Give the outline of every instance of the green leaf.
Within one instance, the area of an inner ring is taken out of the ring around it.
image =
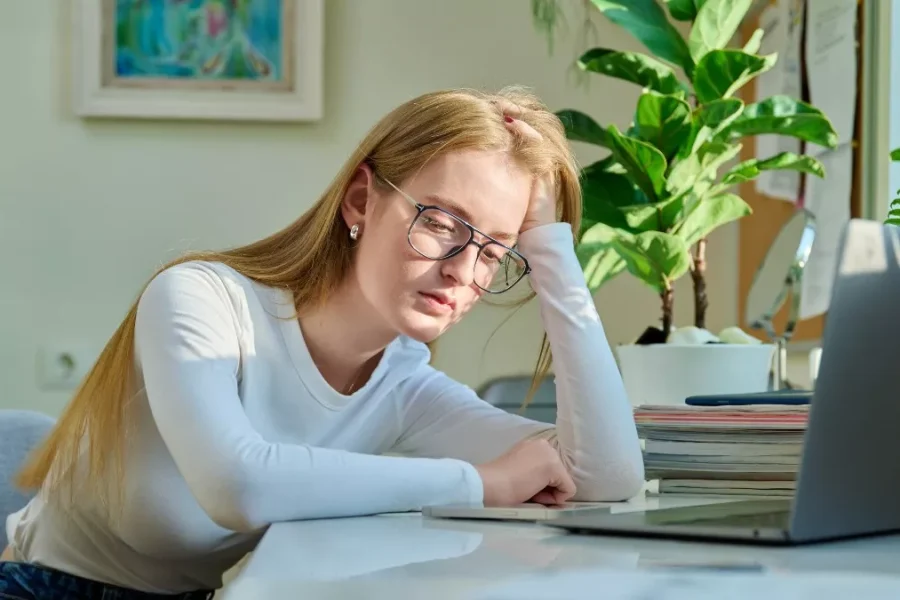
[[[606,131],[589,116],[582,112],[570,109],[566,109],[555,113],[562,123],[565,131],[566,137],[571,140],[583,142],[600,146],[610,148],[610,142]]]
[[[668,8],[669,13],[673,19],[680,21],[692,21],[696,18],[697,10],[694,0],[665,0]]]
[[[585,231],[576,247],[576,253],[582,268],[588,288],[593,292],[625,269],[625,263],[611,243],[620,234],[617,230],[604,223],[595,223]]]
[[[623,51],[617,51],[604,48],[593,48],[582,55],[579,59],[578,64],[581,69],[628,81],[664,94],[687,93],[687,88],[678,78],[673,69],[667,65],[651,57],[640,53]]]
[[[824,168],[820,161],[810,156],[804,156],[789,152],[783,152],[764,160],[752,159],[741,162],[729,171],[723,178],[722,183],[731,185],[753,180],[764,170],[791,170],[815,175],[821,178],[825,177]]]
[[[720,142],[706,142],[698,150],[676,164],[669,175],[666,185],[667,190],[673,197],[692,191],[699,197],[706,193],[710,189],[716,178],[718,169],[733,158],[738,155],[742,146],[738,144],[728,144]]]
[[[764,30],[760,28],[757,28],[748,40],[743,47],[743,51],[749,54],[757,54],[761,47],[762,40],[764,36]]]
[[[625,262],[626,267],[630,273],[643,281],[660,293],[671,287],[671,283],[686,273],[690,265],[689,247],[678,237],[665,233],[650,231],[631,236],[619,234],[612,242],[613,246]]]
[[[646,202],[646,196],[623,174],[587,167],[581,174],[582,186],[583,218],[588,221],[605,223],[611,226],[627,229],[630,227],[620,207]]]
[[[744,102],[736,98],[724,98],[701,106],[695,109],[691,135],[679,154],[679,158],[683,159],[689,154],[696,151],[704,144],[711,140],[715,135],[739,116],[744,106]]]
[[[635,117],[636,134],[639,138],[652,144],[663,153],[667,160],[675,155],[690,136],[692,119],[690,105],[685,101],[675,96],[658,94],[650,92],[641,95],[638,101]]]
[[[680,214],[684,198],[675,196],[654,204],[638,204],[620,207],[619,211],[623,214],[629,230],[633,233],[645,231],[654,231],[667,232],[674,227]]]
[[[891,160],[894,161],[900,161],[900,148],[895,148],[897,149],[892,150],[890,154]]]
[[[828,118],[818,109],[806,103],[784,95],[778,95],[747,106],[741,115],[719,133],[718,138],[735,139],[742,136],[766,134],[777,134],[790,136],[833,149],[837,144],[838,136]]]
[[[703,104],[732,96],[745,84],[758,75],[770,69],[775,63],[778,55],[774,54],[763,57],[732,49],[713,50],[704,55],[697,63],[693,76],[693,82],[698,101]]]
[[[667,165],[666,157],[655,147],[640,140],[623,136],[615,126],[611,125],[606,132],[611,143],[611,150],[616,160],[625,170],[632,180],[644,193],[651,202],[657,202],[664,190]]]
[[[711,129],[715,129],[725,124],[731,119],[736,117],[744,107],[743,101],[736,98],[724,98],[710,102],[699,107],[695,112],[695,118],[700,121],[703,125]]]
[[[686,41],[669,21],[657,0],[591,0],[594,5],[613,23],[625,29],[638,40],[658,58],[680,66],[690,75],[693,69],[693,63]]]
[[[754,0],[707,0],[699,9],[688,39],[688,46],[691,57],[695,63],[710,51],[725,47],[733,37],[752,4]]]
[[[705,237],[715,229],[729,222],[739,219],[752,213],[752,208],[738,196],[729,192],[712,197],[703,199],[695,205],[683,222],[677,235],[689,247]]]

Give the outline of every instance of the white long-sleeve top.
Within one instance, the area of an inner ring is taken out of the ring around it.
[[[126,455],[126,502],[123,514],[114,522],[92,498],[81,498],[75,510],[65,513],[39,496],[7,520],[8,537],[17,558],[93,579],[151,592],[170,593],[220,587],[222,574],[256,545],[268,524],[281,521],[417,510],[426,505],[483,501],[482,482],[474,465],[493,459],[527,436],[544,435],[552,440],[577,483],[577,500],[624,500],[637,492],[643,482],[643,465],[632,409],[574,251],[570,225],[561,222],[523,232],[518,245],[532,266],[531,279],[554,357],[558,416],[555,427],[503,411],[479,399],[473,391],[430,366],[428,346],[400,336],[388,346],[369,381],[349,397],[334,390],[321,375],[306,348],[289,292],[262,286],[220,263],[189,262],[167,269],[153,279],[139,300],[135,336],[136,389],[131,403],[133,426]]]

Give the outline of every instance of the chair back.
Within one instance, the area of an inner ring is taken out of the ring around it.
[[[7,545],[5,522],[8,515],[19,510],[25,506],[33,495],[24,493],[15,487],[12,481],[29,454],[49,433],[55,423],[54,418],[38,412],[21,410],[0,410],[0,550]]]
[[[542,381],[529,405],[523,411],[521,408],[530,388],[532,380],[530,376],[509,376],[497,378],[489,381],[481,387],[479,393],[480,397],[491,404],[509,412],[523,415],[528,418],[547,423],[555,423],[556,417],[556,388],[553,376],[549,375]]]

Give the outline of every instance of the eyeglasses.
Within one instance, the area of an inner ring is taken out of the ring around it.
[[[464,220],[441,207],[422,205],[391,182],[379,177],[396,191],[416,209],[417,213],[409,228],[407,236],[410,246],[423,257],[433,260],[445,260],[457,255],[471,244],[479,249],[474,267],[474,283],[485,292],[496,294],[508,291],[531,271],[526,259],[520,253],[485,234]],[[476,233],[484,239],[480,242],[475,240]]]

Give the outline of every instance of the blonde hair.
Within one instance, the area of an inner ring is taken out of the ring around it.
[[[157,273],[176,264],[196,260],[221,262],[262,284],[291,291],[298,312],[324,304],[350,271],[352,255],[350,241],[340,210],[349,182],[361,164],[368,163],[377,175],[394,182],[403,182],[437,155],[464,150],[505,150],[534,175],[552,173],[559,187],[558,217],[578,231],[581,215],[581,194],[577,168],[560,122],[536,97],[520,89],[507,87],[494,95],[466,89],[432,92],[406,102],[385,116],[371,129],[312,208],[287,227],[258,242],[225,251],[191,253],[162,266]],[[137,304],[136,300],[70,401],[47,440],[34,452],[16,480],[21,487],[51,492],[66,489],[71,500],[75,495],[76,471],[91,493],[98,493],[104,506],[121,499],[127,426],[126,411],[133,389],[133,349]],[[521,111],[517,116],[543,136],[543,142],[512,135],[503,124],[502,103],[511,103]],[[551,366],[551,356],[545,334],[536,365],[529,399]]]

